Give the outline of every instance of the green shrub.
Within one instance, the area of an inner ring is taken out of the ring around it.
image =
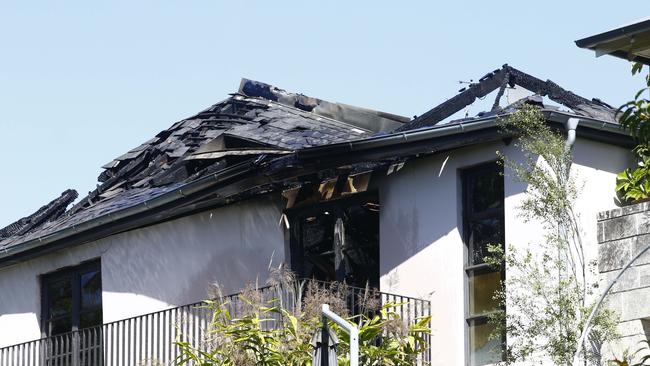
[[[298,306],[287,310],[279,297],[269,301],[261,300],[262,296],[250,289],[244,292],[240,298],[244,301],[240,316],[233,316],[230,311],[234,304],[221,300],[204,302],[213,312],[209,336],[198,349],[188,342],[176,341],[181,353],[176,361],[176,365],[271,366],[311,366],[313,349],[311,339],[321,325],[319,312],[314,310],[324,301],[335,304],[333,311],[345,312],[337,307],[345,304],[341,299],[345,294],[340,285],[332,285],[326,289],[310,283],[302,298],[303,283],[294,292]],[[393,309],[402,304],[385,304],[375,311],[365,310],[375,315],[347,316],[348,320],[358,325],[359,333],[360,365],[412,365],[427,349],[426,337],[430,334],[429,324],[430,317],[421,318],[414,324],[406,324]],[[337,351],[340,366],[348,364],[349,336],[333,323],[329,326],[335,332],[339,340]]]
[[[637,166],[633,169],[629,168],[625,170],[617,175],[616,190],[618,196],[621,201],[628,203],[648,198],[650,197],[650,148],[646,145],[639,145],[632,150],[637,159]]]

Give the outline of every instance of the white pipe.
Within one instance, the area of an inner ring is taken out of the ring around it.
[[[322,312],[324,320],[324,327],[328,318],[337,324],[349,334],[350,338],[349,346],[350,358],[350,366],[358,366],[359,362],[359,346],[358,331],[357,327],[349,322],[342,318],[331,310],[328,304],[322,304]],[[328,344],[328,340],[321,340],[321,342],[325,342],[325,344]]]
[[[583,331],[579,340],[578,341],[576,351],[573,358],[573,366],[579,366],[579,355],[581,350],[581,346],[585,341],[588,335],[591,330],[591,326],[590,324],[609,292],[614,285],[620,278],[625,271],[640,257],[650,249],[650,244],[648,244],[631,259],[627,263],[618,273],[616,277],[610,282],[604,291],[601,295],[598,301],[592,310],[584,326]]]
[[[568,151],[572,148],[575,142],[576,138],[576,130],[579,122],[579,118],[573,118],[573,117],[568,119],[566,123],[567,135],[567,139],[565,145]]]

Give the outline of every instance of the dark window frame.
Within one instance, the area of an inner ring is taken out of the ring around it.
[[[103,299],[98,306],[82,311],[81,306],[81,276],[86,273],[94,271],[98,271],[101,279],[101,263],[100,259],[95,259],[77,265],[63,268],[40,276],[41,296],[41,332],[43,337],[49,337],[50,333],[49,324],[51,320],[50,316],[49,301],[50,303],[49,285],[62,280],[71,280],[72,293],[71,331],[79,331],[80,327],[81,316],[83,312],[87,312],[100,310],[101,315],[103,311]],[[64,319],[64,316],[59,317]]]
[[[486,323],[490,315],[507,310],[503,308],[477,314],[470,314],[470,299],[471,295],[469,285],[471,277],[495,271],[486,262],[474,263],[474,249],[470,240],[472,222],[493,218],[500,221],[502,246],[505,242],[505,185],[502,185],[501,202],[500,207],[489,208],[479,212],[474,212],[471,206],[473,199],[470,186],[472,178],[483,174],[498,174],[503,180],[503,167],[496,161],[492,161],[465,168],[460,170],[462,198],[462,235],[464,246],[465,297],[466,361],[466,365],[471,365],[472,351],[471,327],[481,323]],[[505,353],[506,338],[502,335],[503,357]],[[505,282],[505,270],[501,269],[501,283]]]

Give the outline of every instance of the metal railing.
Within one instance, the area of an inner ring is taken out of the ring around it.
[[[193,347],[202,348],[209,337],[209,326],[214,312],[203,302],[199,302],[104,324],[99,326],[93,327],[6,347],[0,349],[0,366],[155,366],[172,365],[180,351],[174,344],[178,341],[189,342]],[[359,302],[371,296],[382,304],[391,303],[399,304],[392,310],[398,313],[405,322],[412,323],[418,319],[430,315],[430,302],[426,300],[350,287],[346,287],[346,301],[350,315],[358,315],[363,307],[359,306]],[[284,308],[294,308],[295,297],[285,291],[280,292],[275,287],[266,287],[256,290],[264,302],[281,297]],[[240,293],[222,298],[235,318],[246,305]],[[425,361],[429,359],[429,352],[423,356]]]

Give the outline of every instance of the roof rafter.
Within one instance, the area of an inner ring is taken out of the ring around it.
[[[614,111],[612,107],[596,99],[589,100],[563,88],[549,79],[545,81],[505,64],[502,68],[489,73],[450,99],[442,103],[397,129],[396,131],[403,131],[435,125],[471,104],[478,98],[482,98],[495,90],[500,89],[492,108],[492,112],[499,112],[498,102],[507,85],[513,86],[518,85],[540,96],[544,96],[577,112],[593,118],[601,119],[611,122],[615,121],[614,116]]]

